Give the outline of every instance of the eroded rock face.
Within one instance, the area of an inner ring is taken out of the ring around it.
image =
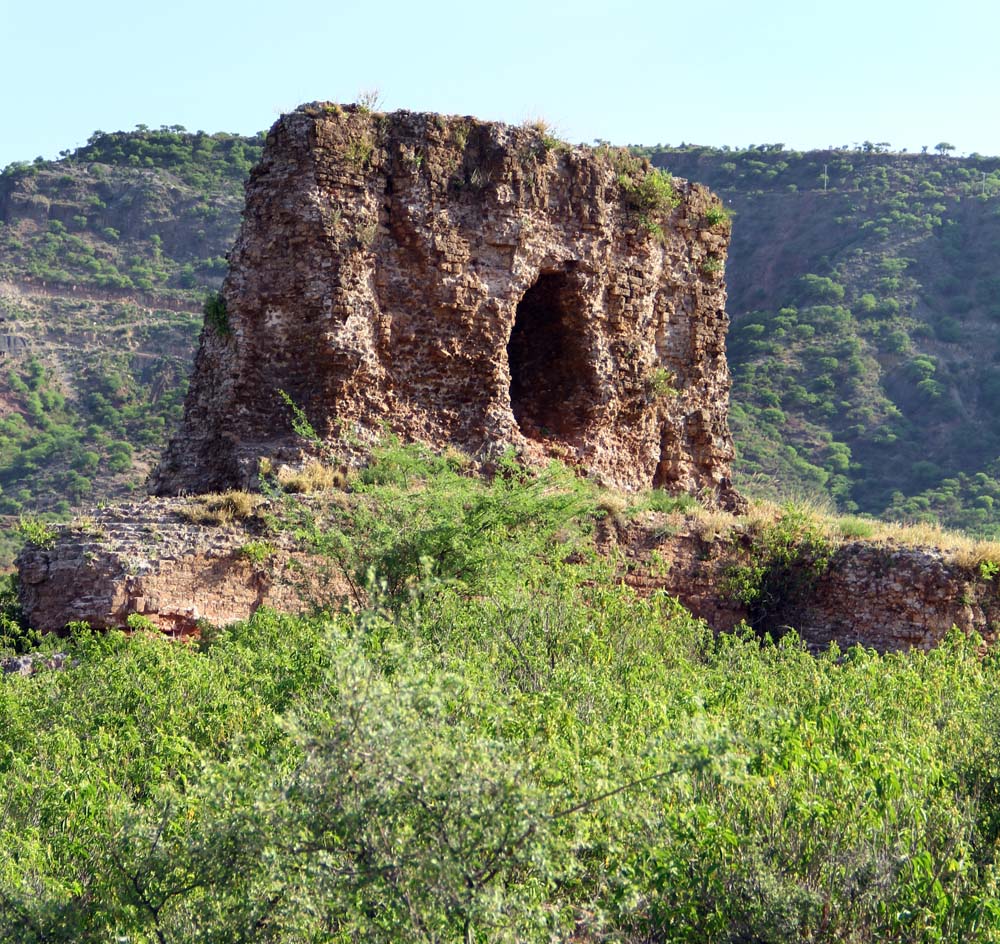
[[[820,575],[799,582],[798,593],[777,602],[764,627],[757,628],[779,636],[792,627],[810,648],[823,651],[833,642],[843,649],[856,644],[882,652],[932,648],[939,645],[952,628],[978,633],[990,645],[997,644],[1000,609],[997,583],[947,558],[939,548],[850,540],[837,547]],[[624,561],[623,580],[643,595],[664,590],[718,632],[730,632],[742,622],[751,623],[751,612],[726,590],[731,567],[750,562],[747,545],[739,538],[739,530],[729,537],[705,536],[698,518],[676,522],[676,532],[664,538],[662,520],[631,523],[616,533],[605,533],[600,544],[607,553],[618,548]]]
[[[457,446],[485,465],[511,445],[530,462],[558,456],[617,487],[700,492],[732,508],[740,503],[729,482],[732,443],[727,424],[729,381],[724,345],[727,322],[722,268],[728,245],[728,223],[715,211],[717,199],[702,186],[675,180],[677,206],[657,216],[634,190],[649,169],[623,168],[621,154],[561,146],[535,129],[407,112],[385,115],[313,104],[281,118],[270,132],[262,161],[249,178],[244,220],[224,287],[229,330],[204,330],[182,428],[150,482],[150,492],[162,495],[252,486],[261,457],[285,459],[299,447],[281,391],[301,407],[320,436],[346,458],[357,458],[386,431],[436,447]]]
[[[86,622],[94,629],[124,628],[133,613],[164,632],[183,635],[197,631],[204,620],[216,626],[249,618],[261,605],[293,614],[318,606],[337,606],[351,591],[346,577],[281,534],[265,533],[260,516],[218,527],[195,524],[185,518],[188,499],[151,499],[135,503],[123,503],[97,510],[84,522],[57,528],[58,537],[50,549],[28,544],[17,557],[20,602],[30,626],[43,632],[59,631],[72,622]]]

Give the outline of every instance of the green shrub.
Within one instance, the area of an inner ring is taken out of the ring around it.
[[[129,630],[133,632],[158,632],[158,625],[149,617],[139,613],[134,612],[128,614],[126,621],[126,625]]]
[[[648,375],[645,381],[645,389],[647,398],[651,401],[667,397],[677,397],[679,393],[675,386],[676,380],[672,372],[664,368],[657,368]]]
[[[41,634],[28,627],[21,609],[17,590],[18,580],[16,574],[0,575],[0,655],[11,653],[22,654],[36,648],[41,641]]]
[[[710,207],[706,212],[704,218],[706,224],[711,227],[722,224],[727,226],[731,226],[731,214],[721,203]]]
[[[57,535],[50,525],[34,517],[22,517],[18,523],[18,532],[24,540],[42,549],[50,549],[54,547]]]
[[[238,550],[239,555],[252,563],[259,566],[277,554],[277,546],[272,542],[264,540],[255,540],[243,544]]]
[[[683,512],[690,512],[699,507],[697,500],[689,493],[672,494],[662,489],[655,489],[650,491],[646,499],[646,503],[651,510],[666,513]]]
[[[647,231],[661,239],[663,235],[662,222],[671,211],[680,205],[681,199],[674,186],[671,175],[659,169],[650,167],[648,163],[623,151],[618,151],[612,158],[617,181],[624,194],[626,203],[631,209],[637,212],[640,224]]]
[[[823,277],[812,274],[807,274],[799,277],[798,282],[805,298],[824,303],[834,303],[843,300],[845,292],[844,286],[828,277]]]
[[[949,316],[943,316],[936,321],[933,326],[934,333],[939,340],[948,343],[959,343],[963,337],[962,325],[958,320]]]
[[[861,518],[848,517],[839,519],[838,526],[839,531],[842,537],[846,539],[864,539],[872,537],[875,533],[875,523],[871,521]]]
[[[853,307],[855,312],[862,317],[871,315],[875,313],[878,305],[878,302],[875,296],[869,292],[861,295],[855,302]]]
[[[630,177],[620,176],[618,181],[625,191],[630,205],[648,215],[665,214],[679,205],[680,197],[673,185],[672,176],[657,169],[651,169],[636,180]]]
[[[732,598],[747,607],[752,627],[761,634],[776,629],[771,619],[779,609],[800,599],[826,569],[834,550],[818,521],[789,503],[774,522],[762,525],[752,534],[746,562],[734,564],[728,568],[724,578],[724,588]]]
[[[362,170],[368,167],[374,153],[374,142],[368,132],[362,132],[347,142],[344,152],[345,159],[357,170]]]
[[[203,306],[203,313],[206,325],[213,329],[221,337],[226,337],[230,335],[231,331],[226,300],[221,292],[211,292],[206,295]]]

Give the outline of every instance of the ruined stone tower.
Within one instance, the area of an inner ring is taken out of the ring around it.
[[[281,118],[270,131],[262,161],[249,178],[244,219],[223,289],[225,308],[203,332],[182,428],[149,484],[156,495],[252,486],[261,457],[289,457],[300,449],[281,390],[301,407],[319,434],[350,460],[389,430],[408,440],[460,448],[485,465],[510,446],[530,462],[558,456],[612,486],[700,492],[730,505],[737,500],[728,481],[732,444],[727,424],[729,378],[723,349],[727,323],[722,272],[730,229],[712,193],[698,185],[669,180],[626,152],[568,147],[540,129],[405,112],[382,115],[356,108],[314,103]]]

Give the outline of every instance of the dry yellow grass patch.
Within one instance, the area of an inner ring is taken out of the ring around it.
[[[441,456],[448,464],[453,469],[460,472],[465,472],[471,470],[474,464],[473,458],[465,452],[453,446],[449,445],[442,451]]]
[[[606,516],[617,524],[623,523],[630,508],[629,496],[611,488],[600,492],[596,503],[598,510],[604,512]]]
[[[906,524],[877,522],[876,540],[888,541],[907,546],[929,546],[938,548],[958,566],[968,569],[978,569],[983,562],[1000,562],[1000,541],[982,539],[956,532],[946,530],[935,524],[920,523]]]
[[[720,509],[702,508],[694,510],[692,514],[698,534],[705,542],[713,542],[720,539],[728,538],[732,532],[740,524],[740,519],[730,513]]]
[[[911,523],[889,522],[867,517],[835,515],[823,504],[801,501],[793,503],[796,509],[807,513],[820,524],[826,537],[835,543],[852,540],[906,547],[926,547],[939,549],[951,562],[964,569],[978,570],[981,564],[988,562],[1000,563],[1000,541],[982,539],[943,528],[939,524],[919,522]],[[784,506],[764,500],[754,500],[744,520],[749,530],[771,523],[781,516]]]
[[[262,496],[243,491],[232,490],[222,493],[215,493],[199,496],[178,511],[180,515],[191,523],[205,525],[226,525],[238,520],[243,520],[252,516],[263,500]]]
[[[311,460],[298,470],[285,465],[279,468],[276,478],[279,485],[286,491],[296,493],[311,493],[327,491],[336,488],[344,488],[346,484],[346,476],[341,470],[333,468],[317,460]]]

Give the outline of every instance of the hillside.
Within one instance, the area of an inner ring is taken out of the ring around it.
[[[1000,530],[1000,426],[995,419],[1000,396],[1000,159],[950,158],[945,147],[937,154],[898,154],[867,142],[859,149],[799,153],[768,145],[736,151],[696,147],[642,149],[658,164],[678,175],[705,182],[722,195],[735,220],[728,272],[730,330],[729,353],[734,382],[731,422],[738,449],[738,484],[752,494],[826,494],[842,509],[894,518],[939,520],[951,526],[994,535]]]
[[[78,503],[122,496],[141,488],[149,468],[179,418],[206,291],[219,285],[242,207],[242,182],[260,152],[261,140],[227,135],[188,134],[179,128],[109,134],[96,132],[85,146],[57,160],[11,165],[0,174],[0,566],[9,561],[15,541],[12,530],[20,515],[64,516]]]

